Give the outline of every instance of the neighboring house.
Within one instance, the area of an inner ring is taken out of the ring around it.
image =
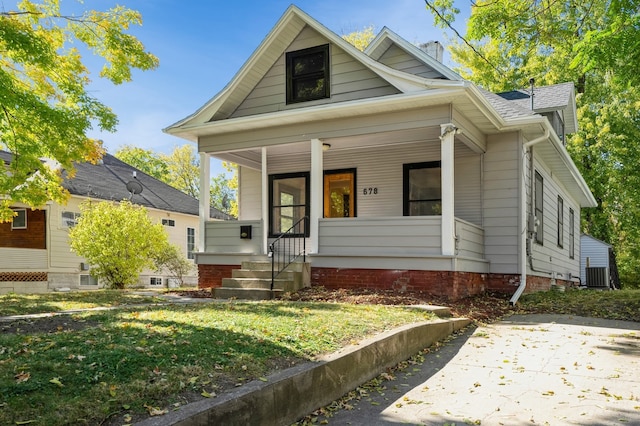
[[[239,221],[217,222],[202,217],[197,263],[202,287],[216,287],[246,260],[265,258],[271,242],[304,215],[309,218],[305,231],[307,259],[311,267],[311,284],[329,287],[362,287],[425,291],[457,298],[491,289],[514,292],[549,288],[552,283],[574,283],[580,275],[579,230],[580,208],[596,206],[596,201],[563,145],[564,135],[577,131],[573,84],[534,88],[533,107],[529,90],[498,95],[488,92],[463,79],[434,58],[385,27],[363,53],[296,7],[291,6],[228,85],[194,114],[166,128],[165,132],[197,143],[203,165],[210,156],[239,164]],[[240,226],[252,227],[252,239],[241,237]],[[201,185],[210,180],[208,168],[202,168]],[[438,42],[428,46],[442,56]]]
[[[77,172],[74,178],[65,180],[63,186],[72,194],[67,204],[63,205],[51,202],[37,210],[15,204],[13,208],[18,214],[11,223],[0,223],[0,294],[9,292],[24,293],[44,292],[60,288],[81,289],[94,289],[102,286],[90,275],[91,269],[85,260],[70,251],[68,236],[69,229],[75,224],[80,213],[79,204],[86,199],[121,201],[127,199],[148,209],[151,218],[163,223],[166,227],[170,242],[181,248],[187,257],[192,259],[198,236],[198,223],[199,201],[179,191],[106,153],[99,164],[80,163],[76,165]],[[170,285],[169,276],[145,270],[140,277],[139,285],[153,287]],[[0,161],[7,165],[12,158],[9,153],[0,151]],[[197,281],[197,272],[194,267],[194,273],[185,280],[194,286]],[[218,219],[229,218],[213,208],[211,214]]]
[[[581,285],[593,288],[620,288],[616,259],[612,245],[586,234],[582,234],[580,238],[581,253],[580,258],[580,271]]]

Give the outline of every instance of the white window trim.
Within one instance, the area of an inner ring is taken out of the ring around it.
[[[15,226],[15,218],[18,216],[14,216],[13,220],[12,221],[11,228],[12,230],[16,230],[27,229],[27,210],[25,209],[14,209],[14,212],[18,213],[19,212],[23,212],[24,214],[24,225],[22,226]]]

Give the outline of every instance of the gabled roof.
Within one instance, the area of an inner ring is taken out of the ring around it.
[[[563,111],[565,127],[567,133],[573,133],[578,130],[574,84],[571,82],[546,86],[534,87],[533,108],[532,107],[531,90],[517,90],[500,93],[497,95],[523,109],[532,110],[537,113],[542,113],[556,111]]]
[[[384,53],[388,50],[390,46],[394,44],[419,61],[438,72],[445,78],[449,80],[461,81],[462,77],[428,54],[418,47],[410,43],[385,26],[376,37],[371,42],[364,51],[368,56],[377,61],[381,58]]]
[[[84,163],[75,163],[76,173],[74,177],[70,179],[66,177],[66,172],[63,171],[64,182],[63,187],[73,195],[113,201],[130,200],[134,203],[149,208],[198,216],[199,212],[199,201],[195,198],[178,190],[107,153],[98,164]],[[136,181],[142,186],[142,193],[132,195],[127,188],[127,182]],[[212,207],[210,213],[212,218],[230,220],[230,216]],[[13,157],[11,153],[4,151],[0,151],[0,159],[9,164]]]
[[[206,123],[219,111],[225,110],[230,114],[246,97],[250,93],[306,25],[312,28],[331,43],[338,46],[353,58],[360,62],[383,79],[403,93],[421,91],[429,87],[441,87],[448,82],[437,79],[429,79],[399,71],[380,63],[362,52],[345,40],[294,5],[291,5],[230,82],[215,96],[193,114],[163,129],[167,133],[180,133],[181,128],[200,125]]]
[[[147,174],[107,153],[98,164],[84,163],[76,163],[76,175],[71,179],[65,179],[63,186],[73,195],[109,200],[119,201],[125,199],[130,199],[134,203],[150,208],[193,215],[199,215],[199,201],[194,198]],[[142,186],[142,193],[132,195],[127,188],[127,182],[136,181]],[[229,216],[216,209],[211,208],[211,217],[219,219],[229,219]]]

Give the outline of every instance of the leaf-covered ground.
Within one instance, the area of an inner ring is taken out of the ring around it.
[[[640,290],[606,291],[583,290],[551,291],[525,295],[520,298],[516,306],[512,307],[509,302],[512,295],[488,292],[480,295],[453,301],[421,292],[399,292],[392,290],[345,289],[329,290],[322,287],[310,287],[288,296],[288,300],[297,301],[359,304],[400,305],[432,304],[450,307],[453,317],[466,317],[478,322],[494,322],[510,314],[521,313],[553,313],[640,322]],[[211,297],[211,289],[200,289],[177,292],[183,296],[198,297]]]

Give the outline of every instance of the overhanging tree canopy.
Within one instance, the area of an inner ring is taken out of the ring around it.
[[[39,2],[23,0],[12,10],[0,12],[0,149],[8,151],[13,155],[11,163],[5,167],[0,167],[0,221],[11,220],[13,213],[8,207],[17,201],[36,208],[51,200],[63,202],[69,194],[61,187],[60,168],[72,173],[74,161],[97,161],[104,152],[100,142],[86,137],[86,132],[96,124],[101,130],[114,131],[118,122],[114,112],[88,92],[89,72],[82,61],[78,45],[103,58],[105,63],[99,75],[117,84],[131,80],[132,68],[147,70],[158,66],[158,58],[146,51],[139,40],[127,32],[132,25],[142,25],[142,19],[138,12],[119,6],[103,12],[91,10],[78,15],[62,15],[59,0],[44,0]],[[53,161],[44,163],[44,157]]]
[[[573,81],[578,90],[578,117],[580,131],[569,138],[567,147],[599,203],[597,208],[583,210],[582,230],[613,244],[618,254],[621,278],[624,284],[629,285],[640,282],[640,188],[640,151],[636,148],[640,137],[640,74],[636,71],[640,52],[640,2],[636,0],[593,0],[588,2],[523,0],[483,0],[470,3],[471,11],[465,35],[455,32],[460,36],[450,47],[452,60],[460,65],[458,73],[493,92],[527,87],[530,78],[543,85]],[[454,30],[457,11],[452,0],[426,0],[427,9],[434,15],[436,24]]]

